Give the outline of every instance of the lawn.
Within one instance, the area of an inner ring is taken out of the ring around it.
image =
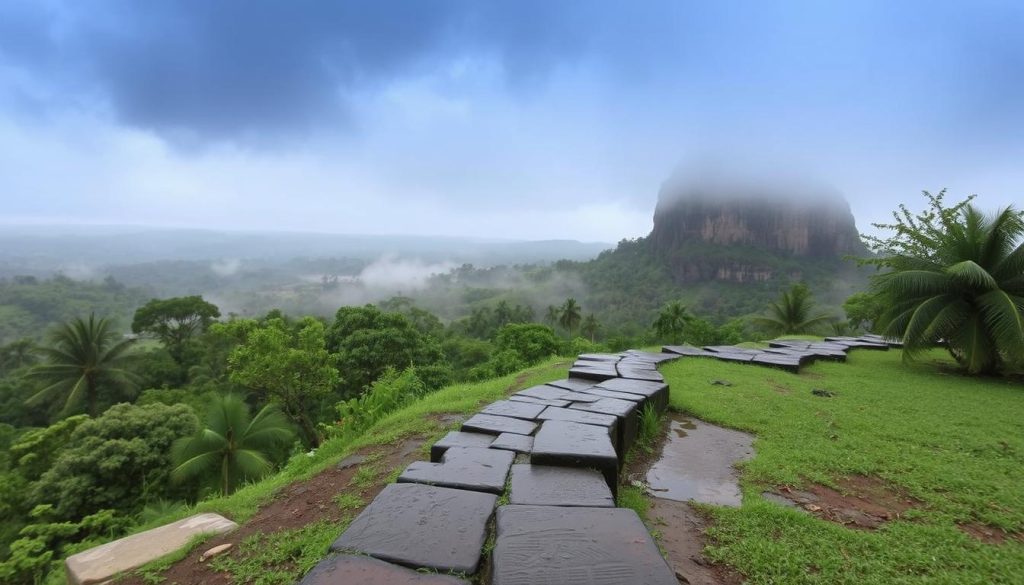
[[[743,506],[736,509],[710,508],[714,519],[708,556],[738,569],[753,583],[1024,583],[1024,542],[1010,538],[1002,545],[983,544],[960,530],[958,524],[978,524],[1024,534],[1024,385],[1001,380],[968,378],[951,371],[952,364],[939,350],[910,365],[902,362],[899,352],[852,351],[847,363],[818,363],[796,375],[764,368],[699,359],[683,359],[661,368],[672,389],[671,406],[705,420],[756,434],[756,456],[742,467]],[[762,499],[761,492],[776,486],[836,485],[837,478],[854,475],[874,476],[921,502],[912,511],[874,531],[849,529]],[[833,391],[834,397],[814,396],[812,389]],[[710,380],[727,380],[733,386],[711,385]]]

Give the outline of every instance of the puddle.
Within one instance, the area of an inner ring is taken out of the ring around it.
[[[646,481],[652,496],[659,498],[727,506],[740,506],[742,498],[738,483],[738,473],[734,465],[753,456],[752,442],[754,437],[745,433],[712,425],[684,415],[674,414],[670,416],[670,432],[659,459],[647,470]]]

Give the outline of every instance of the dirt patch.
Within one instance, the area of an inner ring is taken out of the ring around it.
[[[216,584],[229,585],[234,582],[229,574],[213,570],[208,563],[200,563],[199,558],[203,552],[215,546],[227,543],[234,544],[228,556],[238,555],[239,545],[246,537],[256,533],[267,534],[300,528],[320,520],[340,522],[344,515],[356,516],[386,485],[389,471],[403,467],[420,458],[420,449],[424,443],[424,437],[417,436],[406,439],[397,445],[374,446],[359,450],[353,457],[362,457],[359,464],[333,466],[308,480],[294,483],[282,489],[274,498],[234,532],[208,540],[182,560],[174,564],[162,573],[165,585]],[[365,504],[344,510],[333,500],[342,492],[359,496]],[[132,585],[146,585],[139,575],[131,575],[117,583]],[[360,477],[360,471],[368,466],[374,466],[379,472],[369,480],[365,471]],[[346,461],[354,460],[352,455]]]
[[[958,524],[957,527],[963,532],[985,544],[998,545],[1002,544],[1007,540],[1011,539],[1024,542],[1024,533],[1014,532],[1007,532],[1000,528],[978,523],[968,523],[966,524]]]
[[[837,480],[838,490],[818,484],[813,484],[805,490],[797,490],[787,487],[782,487],[772,492],[768,492],[765,496],[777,496],[785,499],[820,518],[854,528],[873,530],[888,521],[900,518],[905,512],[922,504],[901,490],[876,477],[857,475]]]

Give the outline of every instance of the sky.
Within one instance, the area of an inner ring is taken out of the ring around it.
[[[675,170],[714,165],[738,174],[779,170],[830,185],[846,197],[863,232],[902,202],[922,208],[921,190],[949,189],[952,198],[975,193],[986,210],[1024,201],[1024,3],[1017,1],[636,1],[333,1],[187,0],[112,1],[6,0],[0,4],[0,224],[115,224],[371,234],[405,234],[613,242],[648,234],[660,186]]]

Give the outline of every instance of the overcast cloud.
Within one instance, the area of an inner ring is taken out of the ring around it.
[[[78,222],[391,234],[436,234],[533,239],[560,238],[611,241],[648,233],[658,189],[675,167],[709,159],[738,168],[774,166],[832,185],[849,200],[862,230],[904,200],[918,206],[917,192],[949,187],[956,196],[977,193],[987,209],[1024,200],[1024,5],[1019,2],[558,2],[410,1],[406,2],[114,1],[13,1],[0,3],[0,223]]]

